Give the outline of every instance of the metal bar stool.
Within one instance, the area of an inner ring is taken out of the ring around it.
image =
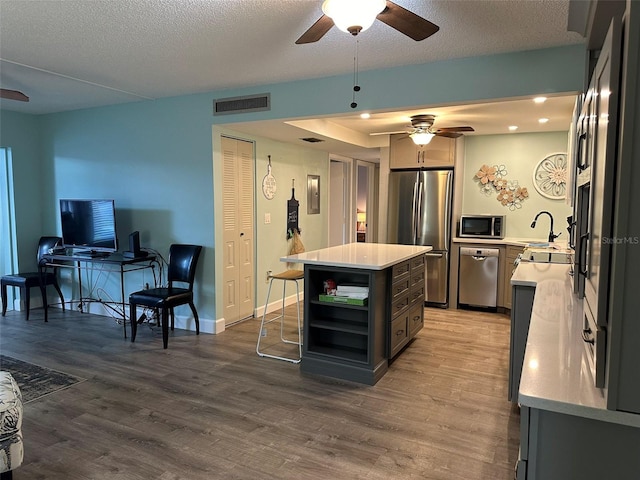
[[[256,351],[259,356],[278,359],[294,363],[300,363],[302,354],[302,338],[301,327],[302,329],[300,310],[300,301],[299,280],[304,279],[304,272],[300,270],[288,270],[271,276],[259,333],[257,342]],[[291,358],[272,354],[268,354],[260,351],[260,344],[266,325],[280,319],[280,340],[284,343],[298,345],[298,354],[297,358]],[[295,282],[296,288],[297,333],[298,337],[298,341],[286,339],[284,335],[286,285],[289,280]],[[267,307],[269,303],[270,293],[274,280],[283,280],[282,310],[280,314],[272,319],[266,321]]]

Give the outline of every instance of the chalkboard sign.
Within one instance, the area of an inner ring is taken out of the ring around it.
[[[288,200],[287,205],[287,239],[292,238],[294,230],[300,233],[298,222],[299,216],[299,201],[295,199],[295,190],[292,186],[292,197]]]

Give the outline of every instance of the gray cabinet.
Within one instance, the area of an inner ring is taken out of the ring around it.
[[[508,398],[512,403],[517,403],[520,382],[529,327],[534,299],[535,287],[517,285],[512,287],[512,298],[510,342],[509,377],[508,394]]]
[[[504,297],[501,306],[511,310],[512,306],[512,291],[510,281],[515,269],[515,262],[519,255],[523,253],[524,247],[520,246],[508,245],[506,247],[506,259],[504,269]]]
[[[425,256],[420,256],[405,262],[400,263],[391,268],[391,305],[388,334],[388,357],[392,360],[424,326],[425,272]]]
[[[386,352],[386,314],[389,295],[387,279],[387,271],[305,265],[304,335],[301,368],[301,372],[325,375],[371,385],[375,384],[387,371],[388,363]],[[319,295],[324,292],[324,281],[331,278],[338,284],[351,284],[369,286],[369,297],[367,305],[363,306],[319,302]]]
[[[592,480],[614,479],[619,480],[636,480],[640,471],[640,458],[637,447],[640,443],[640,428],[600,420],[522,406],[521,410],[520,425],[520,452],[516,468],[516,480],[565,480],[569,479]]]
[[[305,265],[304,334],[301,367],[302,372],[328,376],[373,385],[387,372],[389,360],[398,354],[420,330],[423,326],[425,255],[420,255],[383,270],[377,270],[327,266]],[[363,306],[321,302],[318,296],[324,292],[324,281],[332,278],[337,284],[353,284],[369,287],[368,303]]]

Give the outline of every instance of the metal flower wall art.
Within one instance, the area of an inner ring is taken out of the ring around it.
[[[520,187],[517,180],[507,180],[507,170],[505,165],[495,165],[491,166],[484,164],[475,175],[474,179],[477,181],[483,194],[490,196],[497,194],[497,199],[503,206],[507,207],[512,211],[522,208],[522,203],[529,195],[526,187]]]
[[[550,199],[564,199],[566,194],[567,172],[567,157],[565,153],[554,153],[542,159],[535,168],[533,174],[533,180],[535,189],[543,196]]]

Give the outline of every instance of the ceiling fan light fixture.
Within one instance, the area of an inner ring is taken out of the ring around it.
[[[411,132],[410,137],[416,145],[420,145],[421,146],[429,144],[432,139],[436,134],[425,131],[416,131],[412,133]]]
[[[386,0],[324,0],[322,7],[323,13],[332,19],[335,25],[342,31],[356,35],[360,32],[369,28],[375,20],[378,14],[382,12],[386,6]]]

